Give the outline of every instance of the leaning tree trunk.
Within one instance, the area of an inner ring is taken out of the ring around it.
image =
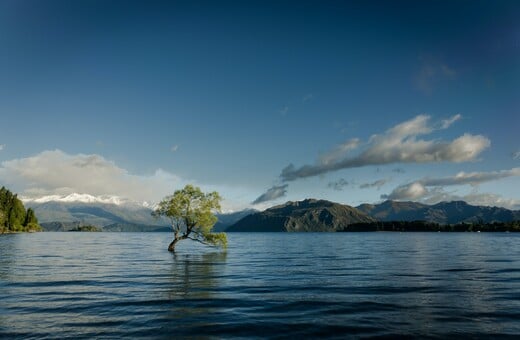
[[[173,252],[175,252],[175,244],[181,240],[187,239],[192,230],[188,227],[187,231],[184,234],[180,235],[180,233],[177,229],[175,232],[175,235],[173,240],[170,244],[168,248],[168,251]]]
[[[168,248],[168,251],[173,252],[175,252],[175,247],[176,243],[180,240],[179,238],[175,237],[173,241],[170,244]]]

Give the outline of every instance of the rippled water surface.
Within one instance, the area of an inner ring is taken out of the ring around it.
[[[248,337],[372,337],[401,335],[415,337],[514,337],[520,335],[520,235],[505,233],[316,233],[302,234],[262,233],[228,234],[230,248],[224,254],[198,244],[188,242],[180,243],[176,255],[166,251],[170,235],[165,233],[33,233],[0,236],[0,338],[95,338]]]

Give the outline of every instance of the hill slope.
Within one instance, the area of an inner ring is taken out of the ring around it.
[[[108,231],[155,231],[159,228],[164,227],[168,225],[166,221],[161,219],[155,219],[151,214],[151,209],[141,206],[133,204],[121,204],[94,202],[70,202],[48,201],[43,203],[31,202],[25,204],[33,208],[39,218],[44,229],[48,231],[65,231],[76,228],[83,225],[93,225]]]
[[[349,225],[355,223],[372,222],[375,220],[362,212],[352,207],[324,200],[306,199],[306,200],[295,202],[288,202],[284,204],[270,208],[262,212],[258,212],[247,216],[243,218],[233,225],[229,227],[226,231],[231,232],[247,232],[268,231],[283,232],[308,231],[306,232],[338,231]]]
[[[218,221],[214,228],[215,232],[226,231],[336,231],[354,223],[368,223],[375,220],[382,221],[425,221],[443,224],[508,222],[520,219],[520,212],[498,207],[473,206],[462,201],[446,202],[430,205],[414,202],[386,201],[379,204],[363,204],[355,208],[345,205],[324,200],[309,199],[298,202],[290,202],[259,212],[251,209],[228,214],[217,214]],[[103,201],[91,199],[87,201],[74,201],[71,196],[70,199],[58,201],[48,200],[43,202],[27,201],[24,206],[32,208],[44,230],[53,231],[64,231],[84,225],[92,225],[100,227],[107,231],[170,231],[169,224],[166,219],[156,219],[151,216],[152,208],[131,202],[125,202],[114,200]]]
[[[499,207],[475,206],[469,204],[463,201],[441,202],[434,205],[426,205],[421,203],[411,202],[386,201],[382,203],[374,205],[370,204],[362,204],[356,208],[361,211],[380,221],[415,221],[420,220],[442,224],[471,223],[478,223],[507,222],[520,219],[520,211],[514,211]]]
[[[218,221],[213,228],[213,232],[222,232],[227,230],[227,228],[234,224],[241,219],[258,211],[254,209],[247,209],[240,211],[231,213],[227,213],[217,214]]]

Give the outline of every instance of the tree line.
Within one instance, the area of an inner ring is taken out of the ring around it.
[[[38,223],[34,210],[30,208],[26,210],[21,200],[14,194],[3,186],[0,190],[0,233],[33,231],[41,231],[41,227]]]
[[[351,224],[341,231],[348,232],[377,231],[394,231],[417,232],[501,232],[520,232],[520,221],[502,222],[497,222],[485,223],[487,222],[473,223],[441,224],[424,221],[387,221],[383,222],[359,223]]]

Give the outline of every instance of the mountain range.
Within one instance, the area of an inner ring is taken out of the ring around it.
[[[26,205],[33,208],[40,223],[46,230],[67,230],[76,228],[83,225],[93,225],[108,230],[114,227],[117,231],[117,226],[125,225],[130,226],[139,226],[143,229],[151,231],[168,225],[167,221],[160,219],[155,219],[151,214],[151,209],[146,207],[132,204],[121,204],[94,202],[68,201],[48,201],[43,203],[33,202],[25,202]]]
[[[308,199],[302,201],[290,202],[269,208],[261,212],[251,209],[231,213],[217,214],[218,220],[213,231],[338,231],[351,224],[379,221],[425,221],[443,224],[504,222],[520,220],[520,211],[498,207],[474,206],[463,201],[443,202],[432,205],[428,205],[416,202],[387,201],[377,204],[364,204],[354,207],[324,200]],[[151,216],[153,204],[140,204],[115,197],[105,197],[101,198],[82,194],[74,194],[67,196],[46,197],[36,200],[24,200],[25,206],[33,208],[40,223],[46,231],[66,231],[86,225],[93,225],[101,228],[105,231],[170,231],[169,222],[165,219],[157,219]]]
[[[346,226],[350,224],[375,222],[375,219],[360,211],[350,206],[323,200],[307,199],[302,201],[290,202],[270,208],[264,211],[251,214],[243,218],[228,228],[226,231],[233,232],[238,232],[269,231],[273,232],[284,231],[293,232],[298,231],[329,232],[341,230]]]
[[[363,204],[355,208],[380,221],[427,221],[442,224],[475,223],[508,222],[515,220],[520,220],[520,211],[511,210],[499,207],[479,206],[474,206],[462,201],[441,202],[433,205],[428,205],[415,202],[405,202],[388,200],[378,204]]]
[[[232,232],[241,231],[257,232],[262,231],[341,231],[350,225],[369,223],[379,221],[423,221],[441,224],[509,222],[511,221],[520,220],[520,212],[498,207],[474,206],[462,201],[443,202],[433,205],[427,205],[415,202],[386,201],[379,204],[363,204],[355,208],[350,206],[323,200],[309,199],[297,202],[289,202],[247,216],[230,226],[226,231]]]
[[[41,226],[47,231],[66,231],[89,225],[97,226],[104,231],[151,232],[170,231],[169,221],[163,218],[158,219],[152,216],[153,205],[145,202],[144,204],[122,199],[116,196],[97,197],[85,194],[72,194],[65,196],[48,196],[38,199],[24,199],[24,204],[34,210]],[[238,212],[217,214],[218,221],[214,227],[214,231],[223,231],[232,224],[257,210],[247,209]]]

